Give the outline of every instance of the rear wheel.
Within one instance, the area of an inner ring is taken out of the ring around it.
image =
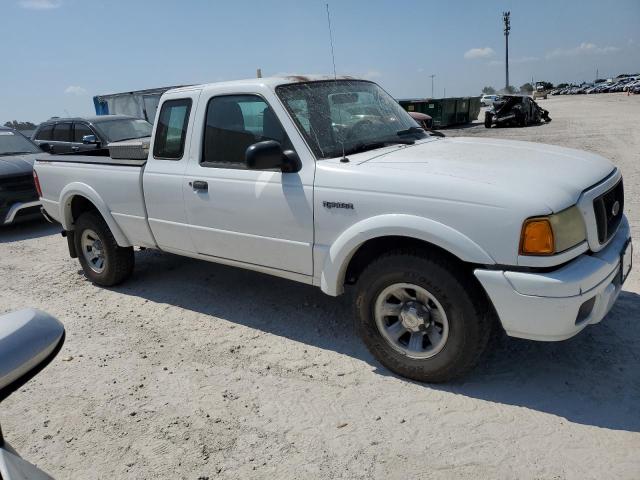
[[[462,375],[471,369],[485,350],[495,322],[480,287],[458,264],[445,258],[423,252],[401,250],[380,257],[368,266],[359,279],[356,300],[356,325],[359,334],[371,352],[384,366],[401,375],[418,381],[435,382],[447,381]]]
[[[493,115],[491,113],[487,112],[485,112],[485,115],[484,124],[486,128],[491,128],[493,119]]]
[[[85,275],[90,281],[102,286],[112,286],[120,283],[130,276],[133,270],[135,261],[133,247],[120,247],[117,243],[105,221],[100,215],[94,212],[86,212],[81,215],[76,222],[76,227],[74,237],[76,251]]]

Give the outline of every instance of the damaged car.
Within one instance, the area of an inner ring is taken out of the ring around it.
[[[493,107],[485,113],[485,119],[484,123],[486,128],[490,128],[493,126],[526,126],[543,122],[550,122],[549,112],[538,105],[532,98],[527,96],[507,95],[503,95],[498,102],[494,103]]]

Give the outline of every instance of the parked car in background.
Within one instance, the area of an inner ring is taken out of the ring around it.
[[[65,340],[65,329],[61,322],[44,312],[32,309],[25,309],[0,316],[0,403],[38,373],[54,359],[60,350]],[[0,480],[49,480],[53,478],[19,456],[17,452],[6,442],[0,428]],[[30,394],[23,394],[24,413],[29,411]]]
[[[104,115],[100,116],[81,118],[64,118],[54,117],[42,123],[35,132],[32,138],[38,145],[47,144],[45,149],[51,153],[60,154],[65,154],[77,152],[84,152],[104,148],[112,142],[151,136],[152,125],[145,120],[125,115]]]
[[[445,135],[438,131],[433,130],[433,118],[429,115],[420,112],[410,111],[412,112],[407,112],[421,127],[431,135],[444,137]]]
[[[486,107],[488,107],[492,106],[494,102],[498,101],[500,97],[497,95],[483,95],[480,100],[482,105]]]
[[[0,226],[11,224],[19,220],[23,220],[40,217],[40,203],[33,179],[33,166],[36,155],[44,153],[36,144],[16,130],[0,126]]]

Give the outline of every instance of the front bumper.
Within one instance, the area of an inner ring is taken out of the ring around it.
[[[474,273],[486,291],[499,317],[503,327],[508,335],[532,340],[553,341],[564,340],[575,335],[588,325],[600,322],[610,310],[617,299],[622,287],[620,280],[621,253],[630,240],[630,229],[627,221],[624,217],[617,232],[605,248],[596,253],[583,254],[557,270],[545,273],[504,271],[477,269]]]

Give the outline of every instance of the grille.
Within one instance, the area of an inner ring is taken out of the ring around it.
[[[28,201],[37,199],[37,195],[33,178],[31,174],[27,175],[0,178],[0,208],[8,207],[14,203]]]
[[[615,234],[623,216],[624,200],[624,192],[622,178],[616,185],[608,191],[595,199],[593,203],[597,227],[598,239],[601,245],[605,243]]]
[[[26,175],[16,176],[11,177],[1,178],[0,181],[0,190],[7,192],[18,192],[28,190],[35,188],[34,183],[33,176],[30,174]]]

